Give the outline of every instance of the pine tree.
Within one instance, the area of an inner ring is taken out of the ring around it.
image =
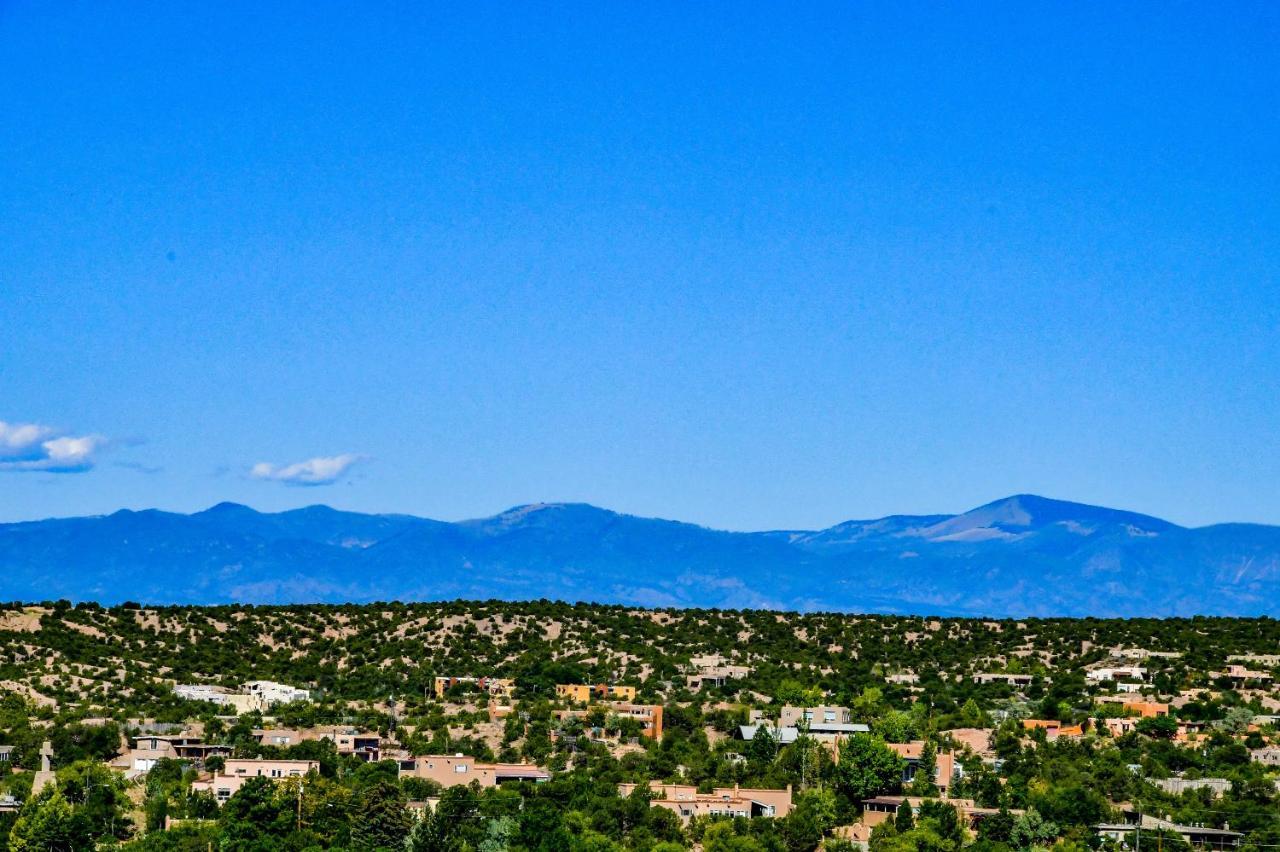
[[[904,800],[896,812],[894,822],[895,827],[899,833],[904,833],[913,829],[915,824],[914,816],[912,807],[909,802]]]
[[[413,820],[407,808],[403,793],[397,786],[387,782],[380,782],[365,790],[353,815],[351,830],[351,844],[354,849],[365,850],[396,849],[403,847],[413,825]]]

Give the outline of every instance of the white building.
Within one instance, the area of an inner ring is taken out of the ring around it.
[[[1147,668],[1136,666],[1123,666],[1121,667],[1107,667],[1092,669],[1086,673],[1086,679],[1091,682],[1096,683],[1115,681],[1146,681]]]
[[[310,694],[308,690],[269,681],[252,681],[245,684],[241,690],[233,691],[222,687],[202,684],[175,684],[174,694],[186,700],[210,702],[233,710],[236,715],[254,711],[264,711],[277,704],[309,700]]]
[[[201,684],[176,684],[173,691],[177,697],[187,700],[198,701],[206,701],[222,705],[229,703],[229,695],[227,690],[221,687]]]
[[[310,694],[308,690],[269,681],[251,681],[244,684],[243,691],[247,694],[257,696],[266,707],[278,704],[309,700]]]

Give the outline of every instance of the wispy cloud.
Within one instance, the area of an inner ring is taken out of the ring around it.
[[[303,486],[317,486],[331,484],[340,478],[353,466],[368,459],[361,454],[343,454],[330,457],[316,457],[291,464],[281,466],[266,462],[255,464],[250,471],[250,476],[256,479],[281,482],[288,485]]]
[[[73,435],[46,425],[33,423],[10,423],[0,420],[0,472],[33,472],[78,473],[93,469],[96,453],[109,444],[108,438],[98,435]]]
[[[165,469],[160,466],[147,465],[136,461],[119,461],[114,463],[116,467],[144,474],[151,475],[162,473]]]

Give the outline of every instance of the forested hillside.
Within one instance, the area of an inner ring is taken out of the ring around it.
[[[1102,620],[978,620],[718,610],[657,610],[555,603],[488,602],[351,606],[164,608],[13,604],[0,611],[0,745],[9,745],[13,772],[0,785],[21,807],[0,815],[0,846],[78,850],[114,844],[147,850],[411,848],[415,850],[785,850],[846,849],[867,797],[882,794],[941,795],[926,775],[904,785],[897,744],[923,743],[927,761],[954,754],[958,768],[947,796],[993,812],[974,829],[933,806],[874,829],[872,852],[1008,852],[1051,847],[1067,852],[1108,845],[1094,828],[1140,808],[1180,823],[1231,827],[1251,852],[1280,846],[1276,769],[1250,758],[1274,740],[1280,623],[1270,619]],[[294,785],[250,784],[221,806],[190,786],[208,768],[163,760],[142,777],[106,769],[133,733],[165,724],[194,731],[238,756],[317,760],[318,773]],[[261,729],[343,725],[376,733],[406,756],[455,754],[547,767],[548,783],[441,789],[397,771],[396,760],[366,763],[339,755],[327,739],[280,747],[263,744]],[[621,797],[621,783],[687,783],[696,787],[794,789],[796,807],[784,818],[678,820],[641,791]],[[783,706],[844,706],[870,733],[854,733],[833,750],[803,734],[795,741],[737,736],[747,721],[776,719]],[[564,715],[557,684],[634,685],[635,701],[664,707],[665,732],[651,741],[604,706],[582,718]],[[267,679],[311,690],[311,699],[237,717],[212,704],[176,698],[174,683],[235,686]],[[1112,733],[1103,721],[1122,715],[1123,687],[1091,676],[1100,667],[1133,664],[1144,666],[1139,689],[1171,712]],[[495,718],[485,695],[462,683],[436,696],[435,676],[513,678],[512,713]],[[747,672],[740,678],[694,688],[687,679],[696,657],[713,657]],[[1224,778],[1225,794],[1170,793],[1156,785],[1162,778]],[[35,796],[31,782],[47,740],[58,782]],[[1221,674],[1234,658],[1252,659],[1265,683],[1239,683]],[[955,738],[965,730],[988,731],[990,749],[972,750]],[[1065,733],[1055,739],[1024,725],[1024,719],[1053,720]],[[1177,832],[1156,832],[1151,841],[1178,850]],[[429,802],[421,819],[405,807],[412,801]]]
[[[1280,650],[1280,621],[1269,619],[1065,619],[983,620],[730,610],[653,610],[541,601],[519,603],[492,601],[429,604],[141,608],[130,604],[109,608],[88,604],[11,605],[0,613],[0,680],[60,702],[107,702],[99,709],[155,712],[149,697],[165,682],[204,680],[231,685],[253,677],[312,685],[334,698],[412,700],[423,695],[434,676],[472,672],[514,676],[524,686],[545,688],[569,677],[590,681],[626,680],[656,695],[693,654],[719,653],[751,661],[756,671],[744,685],[770,695],[783,680],[797,680],[828,691],[833,699],[846,700],[868,686],[883,686],[884,673],[917,670],[924,683],[963,699],[978,687],[952,677],[996,666],[1016,670],[1071,673],[1105,657],[1113,646],[1179,651],[1182,655],[1161,675],[1171,686],[1211,686],[1205,672],[1222,666],[1229,655]]]

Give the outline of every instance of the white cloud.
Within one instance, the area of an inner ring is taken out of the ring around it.
[[[95,454],[109,443],[105,437],[98,435],[70,436],[45,425],[32,423],[20,424],[0,421],[0,472],[42,472],[71,473],[84,472],[93,468]]]
[[[315,486],[332,484],[354,465],[365,460],[367,457],[357,454],[343,454],[330,457],[316,457],[292,464],[280,466],[265,462],[256,463],[250,470],[250,476],[256,479],[281,482],[290,485]]]
[[[22,456],[27,453],[33,448],[37,448],[43,440],[52,436],[55,432],[50,427],[34,424],[10,424],[0,420],[0,457],[5,459]]]

